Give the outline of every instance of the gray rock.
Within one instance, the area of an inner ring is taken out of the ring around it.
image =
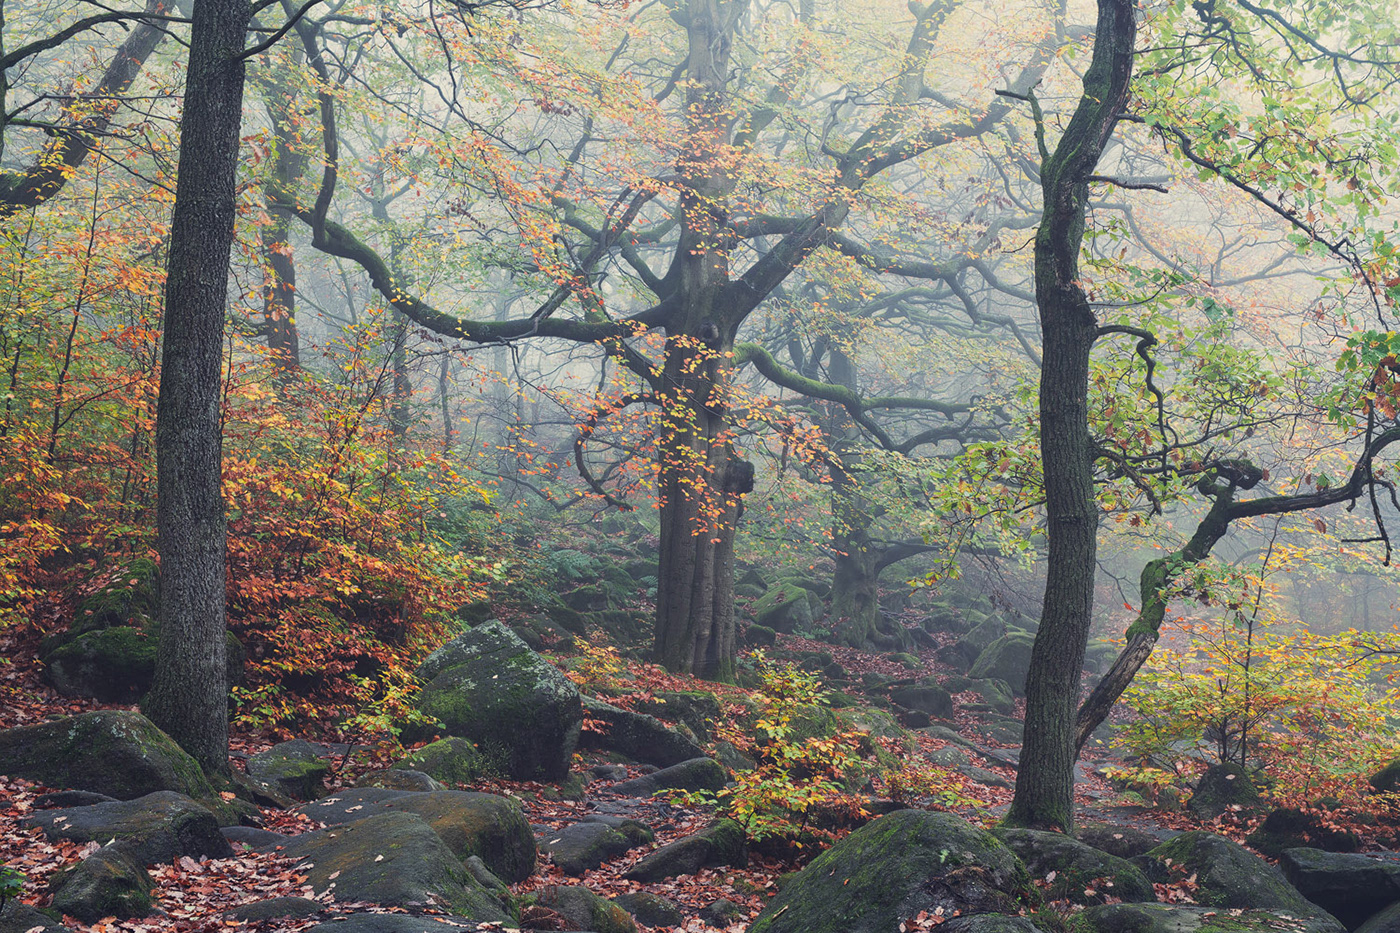
[[[446,789],[443,784],[424,772],[407,769],[390,768],[383,770],[364,774],[355,782],[354,787],[371,787],[409,792],[426,792]]]
[[[426,820],[412,813],[390,812],[370,816],[358,821],[292,837],[283,846],[281,855],[299,860],[297,870],[306,873],[308,883],[318,896],[330,890],[338,900],[369,902],[387,906],[414,907],[438,906],[473,920],[506,922],[508,918],[500,903],[480,886]]]
[[[1247,808],[1257,806],[1260,801],[1259,792],[1245,771],[1235,763],[1211,765],[1202,775],[1188,804],[1188,808],[1197,815],[1207,819],[1213,818],[1232,808]]]
[[[229,842],[236,847],[245,846],[255,851],[266,851],[272,849],[281,844],[290,837],[284,834],[253,827],[234,826],[232,827],[222,827],[220,831]]]
[[[325,778],[330,774],[330,763],[308,742],[301,738],[278,744],[249,758],[247,762],[247,771],[254,779],[273,786],[280,792],[299,801],[314,800],[323,794]]]
[[[38,910],[12,898],[6,901],[0,909],[0,933],[30,933],[35,930],[39,933],[71,933],[70,928],[60,924]]]
[[[1113,823],[1090,820],[1081,820],[1076,823],[1075,835],[1081,842],[1120,858],[1131,859],[1140,856],[1178,834],[1174,831],[1139,827],[1123,823]]]
[[[1088,933],[1223,933],[1343,933],[1344,929],[1336,920],[1325,914],[1306,916],[1286,911],[1244,910],[1223,915],[1217,908],[1176,906],[1161,904],[1121,904],[1091,907],[1075,917],[1075,929]]]
[[[196,798],[212,798],[214,791],[196,762],[144,716],[124,710],[105,710],[0,732],[0,774],[29,779],[54,787],[91,791],[126,800],[165,789]]]
[[[1137,867],[1126,860],[1101,851],[1063,834],[1016,828],[996,829],[995,834],[1014,851],[1034,878],[1045,879],[1053,877],[1046,894],[1053,900],[1065,899],[1075,903],[1090,905],[1102,903],[1109,898],[1130,902],[1154,902],[1156,897],[1153,885]]]
[[[23,826],[40,826],[50,840],[63,839],[79,842],[120,840],[126,843],[128,853],[142,865],[168,862],[180,856],[224,858],[234,854],[228,840],[224,837],[212,812],[192,799],[170,791],[159,791],[134,800],[103,803],[81,807],[35,812],[22,821]]]
[[[975,783],[990,787],[1005,788],[1013,787],[1013,783],[997,773],[984,768],[970,765],[964,765],[956,769],[963,775]]]
[[[980,914],[971,916],[961,916],[950,919],[939,928],[939,933],[1042,933],[1041,929],[1025,917],[994,914]]]
[[[945,767],[956,767],[970,765],[971,757],[969,752],[957,746],[950,745],[927,753],[925,757],[933,764]]]
[[[1355,933],[1400,933],[1400,903],[1396,903],[1382,910],[1366,920],[1363,924],[1356,928]]]
[[[1350,929],[1360,925],[1370,917],[1400,900],[1400,854],[1389,852],[1358,854],[1332,853],[1312,848],[1289,848],[1282,853],[1279,865],[1288,881],[1308,900],[1331,913]]]
[[[1017,856],[993,835],[951,815],[917,810],[901,810],[866,824],[816,858],[787,883],[750,926],[750,933],[887,933],[921,912],[951,914],[1016,913],[1024,907],[1036,907],[1041,899]]]
[[[474,741],[483,755],[503,772],[516,779],[554,781],[567,777],[582,722],[582,703],[574,685],[500,622],[490,621],[470,630],[428,656],[417,672],[424,684],[417,701],[420,712],[442,723],[448,733]]]
[[[747,911],[737,904],[725,898],[719,898],[699,912],[699,918],[709,926],[721,928],[728,926],[747,917]]]
[[[639,797],[649,796],[660,790],[670,789],[693,790],[719,790],[724,788],[730,778],[724,766],[710,758],[699,757],[614,785],[612,791],[620,795]]]
[[[695,834],[676,840],[647,855],[624,874],[626,879],[644,882],[658,881],[684,874],[693,874],[701,868],[727,865],[742,867],[747,866],[747,849],[743,831],[736,822],[722,820]]]
[[[751,610],[758,625],[780,633],[791,633],[796,630],[808,630],[815,619],[808,590],[793,582],[781,582],[773,585],[753,605]]]
[[[599,933],[637,933],[636,923],[626,911],[616,904],[602,897],[585,887],[551,885],[539,890],[537,904],[561,915],[569,924],[568,929],[595,931]]]
[[[980,653],[969,672],[968,676],[974,679],[997,679],[1007,682],[1017,694],[1023,694],[1026,675],[1029,668],[1031,650],[1034,642],[1034,636],[1017,629],[993,641]]]
[[[607,824],[600,822],[580,822],[546,834],[542,846],[550,855],[554,864],[567,875],[578,876],[628,852],[638,844]]]
[[[679,904],[667,898],[645,891],[640,891],[620,895],[612,901],[625,910],[644,926],[670,928],[680,926],[684,923],[685,916]]]
[[[664,768],[703,756],[705,752],[698,744],[651,716],[624,710],[596,699],[584,698],[583,705],[588,717],[605,724],[605,731],[600,732],[592,730],[582,734],[581,741],[586,747],[603,749],[625,755],[629,758]]]
[[[55,890],[52,906],[62,914],[74,917],[86,923],[93,923],[107,916],[128,919],[145,917],[151,912],[153,881],[145,870],[143,861],[126,841],[119,840],[106,845],[91,854],[71,869],[50,881],[50,888]]]
[[[248,903],[227,911],[224,915],[227,919],[253,922],[281,918],[303,919],[320,913],[327,906],[314,900],[298,897],[279,897]]]
[[[890,695],[891,701],[904,708],[924,713],[933,718],[946,719],[953,715],[953,702],[949,691],[935,684],[919,684],[892,688]]]
[[[447,790],[424,793],[406,793],[374,788],[354,788],[341,791],[301,808],[299,812],[331,825],[340,825],[378,814],[401,812],[412,813],[426,820],[448,846],[462,859],[478,855],[493,872],[511,882],[524,880],[533,872],[536,860],[535,838],[517,801],[498,795]]]
[[[50,809],[86,806],[99,803],[113,802],[117,799],[104,794],[78,790],[67,790],[43,794],[34,799],[34,809]]]
[[[1281,911],[1304,917],[1324,913],[1289,884],[1280,870],[1233,841],[1209,832],[1194,831],[1182,834],[1151,850],[1140,860],[1154,880],[1167,880],[1195,875],[1197,886],[1193,897],[1203,906],[1252,910]]]
[[[473,743],[463,738],[451,736],[418,748],[393,765],[392,769],[420,772],[441,783],[435,790],[453,786],[471,784],[492,771],[490,764]]]

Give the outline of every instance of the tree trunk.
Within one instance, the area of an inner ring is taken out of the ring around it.
[[[299,335],[295,317],[296,280],[294,259],[288,234],[291,217],[286,211],[272,209],[271,221],[260,229],[260,244],[266,269],[263,290],[265,336],[279,384],[286,384],[300,370]],[[268,112],[274,132],[275,145],[268,184],[270,191],[268,201],[275,202],[279,193],[293,194],[309,166],[309,155],[300,138],[296,90],[288,83],[271,77],[265,80]],[[299,49],[294,59],[301,59]]]
[[[1089,176],[1093,173],[1128,98],[1136,30],[1134,0],[1100,0],[1092,61],[1084,77],[1084,93],[1055,151],[1042,164],[1043,214],[1035,245],[1036,292],[1043,333],[1043,357],[1039,401],[1049,546],[1044,606],[1027,677],[1024,737],[1015,795],[1005,821],[1009,825],[1068,831],[1072,828],[1075,748],[1075,715],[1093,605],[1098,510],[1093,489],[1093,454],[1087,410],[1089,356],[1098,333],[1097,320],[1079,281],[1078,260],[1084,233]],[[1043,145],[1043,124],[1036,133]]]
[[[166,286],[161,380],[156,424],[158,547],[161,559],[160,633],[153,686],[144,703],[147,714],[210,773],[228,772],[228,689],[226,668],[225,581],[226,530],[221,485],[220,399],[223,339],[233,228],[244,78],[242,54],[250,12],[250,0],[197,0],[194,11]]]
[[[832,470],[832,543],[835,564],[830,609],[838,642],[857,648],[875,646],[878,640],[879,614],[878,598],[879,552],[873,548],[869,531],[873,518],[854,471],[860,463],[860,433],[844,406],[829,403],[826,433],[832,438],[838,466]],[[838,347],[832,346],[828,368],[828,381],[853,391],[858,390],[854,361]]]

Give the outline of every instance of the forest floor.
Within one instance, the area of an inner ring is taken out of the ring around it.
[[[291,860],[250,851],[228,859],[182,859],[152,869],[159,915],[141,919],[68,925],[83,933],[272,933],[297,933],[321,920],[234,921],[222,915],[240,904],[275,897],[312,895]],[[707,869],[659,883],[641,884],[622,875],[652,847],[638,849],[578,878],[566,878],[543,854],[535,875],[511,888],[520,896],[551,884],[581,884],[608,898],[642,889],[678,902],[687,916],[684,926],[663,928],[668,931],[741,933],[776,891],[777,879],[817,854],[816,850],[757,846],[746,868]],[[612,781],[589,782],[581,800],[564,800],[547,785],[495,780],[463,788],[508,795],[519,801],[538,831],[566,826],[591,813],[613,813],[639,818],[655,831],[658,846],[695,831],[711,817],[703,809],[684,809],[658,801],[627,800],[609,792]],[[50,789],[27,781],[0,778],[0,861],[25,875],[23,901],[44,907],[47,878],[96,849],[96,843],[48,842],[38,829],[21,829],[20,821]],[[0,728],[10,728],[111,706],[58,695],[42,681],[33,645],[0,635],[0,656],[10,660],[0,671]],[[1080,764],[1077,800],[1086,815],[1153,830],[1207,828],[1242,840],[1252,824],[1231,814],[1204,826],[1188,814],[1126,805],[1095,770],[1096,761]],[[987,742],[976,716],[960,710],[953,725],[980,752],[973,763],[1014,783],[1017,747]],[[884,656],[783,636],[779,649],[828,651],[849,673],[882,672],[908,677],[912,673]],[[968,785],[961,792],[979,803],[953,810],[970,821],[990,827],[1004,811],[1012,793],[1008,787]],[[293,835],[322,825],[297,813],[263,808],[264,828]],[[230,741],[235,766],[278,740],[272,736],[237,730]],[[744,918],[721,927],[708,926],[696,915],[722,897],[740,906]],[[363,769],[350,764],[333,773],[328,789],[348,786]],[[914,731],[922,752],[932,752],[948,744],[923,732]],[[941,673],[931,651],[924,651],[922,676]],[[605,759],[584,753],[577,769],[583,772]],[[1180,900],[1188,891],[1161,890],[1161,900]],[[673,683],[648,685],[655,688],[695,686],[682,677]]]

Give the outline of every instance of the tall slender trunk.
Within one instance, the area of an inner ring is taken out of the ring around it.
[[[832,545],[835,563],[830,613],[835,623],[835,635],[841,643],[855,647],[867,647],[877,643],[880,618],[878,599],[879,552],[873,544],[869,528],[874,517],[855,472],[860,464],[860,433],[844,406],[829,404],[827,433],[833,440],[839,466],[832,472]],[[832,346],[827,376],[832,383],[854,391],[858,390],[854,361],[838,347]]]
[[[1011,825],[1068,831],[1072,828],[1076,713],[1083,660],[1092,616],[1098,517],[1093,480],[1093,452],[1087,410],[1089,358],[1099,327],[1079,277],[1078,260],[1084,234],[1089,181],[1128,99],[1136,34],[1135,3],[1131,0],[1099,0],[1093,56],[1083,81],[1084,93],[1053,154],[1042,159],[1043,216],[1035,242],[1035,283],[1044,339],[1039,404],[1049,546],[1044,606],[1026,681],[1026,716],[1020,767],[1013,800],[1005,821]],[[1036,134],[1044,147],[1043,123]]]
[[[156,425],[158,550],[161,558],[160,632],[153,686],[144,703],[147,714],[209,773],[228,772],[228,748],[225,595],[226,526],[221,488],[220,406],[222,351],[232,241],[244,79],[243,47],[251,12],[249,0],[195,0],[166,288],[161,379]]]

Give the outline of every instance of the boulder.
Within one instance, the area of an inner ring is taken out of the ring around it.
[[[164,790],[174,791],[195,798],[212,798],[216,794],[194,759],[141,714],[122,710],[104,710],[0,732],[0,774],[24,778],[55,787],[92,791],[125,800]]]
[[[8,899],[0,908],[0,933],[71,933],[70,928],[60,924],[38,910],[15,899]]]
[[[1018,629],[994,640],[980,653],[970,669],[968,676],[974,679],[997,679],[1007,682],[1018,695],[1023,694],[1026,676],[1029,669],[1031,652],[1035,637]]]
[[[1025,868],[1015,854],[993,835],[951,815],[918,810],[901,810],[866,824],[816,858],[785,885],[749,928],[750,933],[888,933],[923,912],[932,915],[1011,913],[1038,905],[1040,899]]]
[[[341,791],[300,809],[306,815],[331,825],[342,825],[374,815],[398,812],[411,813],[426,821],[461,860],[477,855],[493,872],[510,882],[525,880],[533,871],[536,861],[535,839],[522,809],[516,801],[498,795],[447,790],[423,793],[407,793],[371,788],[358,788]]]
[[[1400,854],[1388,852],[1361,854],[1331,853],[1314,848],[1297,847],[1284,850],[1279,863],[1285,877],[1308,900],[1331,913],[1349,929],[1354,928],[1373,915],[1400,900]]]
[[[685,915],[680,905],[670,899],[645,891],[639,891],[620,895],[612,900],[634,917],[641,925],[668,929],[683,926]]]
[[[974,693],[989,708],[1003,715],[1008,715],[1014,712],[1015,706],[1014,692],[1006,682],[993,679],[978,679],[957,675],[953,675],[946,678],[943,685],[952,694],[968,692]]]
[[[56,910],[90,924],[110,915],[124,920],[144,917],[150,914],[153,904],[151,893],[155,885],[143,866],[149,862],[139,856],[127,841],[119,840],[103,846],[65,872],[50,880],[50,889],[54,892],[52,906]]]
[[[1284,807],[1271,811],[1247,839],[1251,847],[1271,858],[1279,858],[1286,849],[1303,847],[1341,853],[1357,852],[1361,847],[1361,839],[1354,833],[1329,825],[1325,815],[1318,811]]]
[[[1369,918],[1355,930],[1355,933],[1400,933],[1400,903],[1395,903]]]
[[[107,703],[135,703],[149,690],[154,678],[158,630],[152,623],[141,627],[123,625],[79,632],[72,631],[47,640],[42,654],[45,680],[63,695],[92,698]],[[245,657],[243,646],[231,633],[227,633],[226,662],[229,685],[241,684]]]
[[[1224,914],[1216,908],[1177,906],[1162,904],[1121,904],[1091,907],[1075,917],[1075,929],[1084,933],[1344,933],[1344,928],[1334,919],[1324,914],[1302,916],[1286,911],[1246,910],[1234,911]]]
[[[1252,910],[1275,910],[1307,917],[1322,912],[1288,882],[1280,870],[1242,846],[1224,837],[1203,830],[1184,833],[1149,851],[1142,859],[1150,874],[1163,881],[1195,875],[1197,887],[1193,896],[1200,905],[1213,907]]]
[[[1042,933],[1041,929],[1025,917],[994,914],[980,914],[976,915],[954,917],[938,928],[940,933]]]
[[[247,771],[254,779],[273,786],[280,792],[297,800],[308,801],[321,796],[324,791],[324,781],[330,772],[330,764],[313,745],[302,738],[280,743],[248,758]]]
[[[904,740],[907,732],[888,711],[862,706],[854,706],[835,710],[835,716],[840,730],[857,732],[875,738]]]
[[[694,873],[705,867],[731,866],[742,867],[747,865],[748,856],[743,830],[737,823],[729,820],[722,820],[699,832],[674,841],[647,855],[624,874],[625,878],[646,883]]]
[[[270,831],[255,827],[237,826],[221,827],[221,832],[231,845],[236,847],[240,846],[256,851],[263,851],[275,848],[289,838],[286,834]]]
[[[582,886],[548,885],[538,892],[536,904],[561,916],[567,923],[565,929],[598,933],[637,933],[636,922],[623,908]]]
[[[953,715],[953,700],[948,690],[939,685],[927,683],[895,687],[890,692],[891,701],[901,707],[924,713],[933,718],[946,719]]]
[[[407,770],[420,772],[449,787],[472,784],[491,771],[490,764],[474,745],[466,739],[453,736],[426,745],[411,752],[403,759],[391,766],[392,769]]]
[[[715,723],[721,719],[722,712],[718,698],[712,693],[701,690],[681,691],[654,691],[650,697],[639,700],[637,704],[638,711],[664,720],[681,723],[702,739],[708,739]]]
[[[1374,793],[1386,793],[1400,790],[1400,758],[1396,758],[1369,778],[1369,783]]]
[[[637,843],[612,827],[601,822],[580,822],[546,834],[542,846],[550,855],[555,866],[567,875],[578,876],[630,851]]]
[[[957,767],[957,771],[974,783],[989,787],[1008,789],[1014,786],[1013,782],[1000,774],[985,768],[968,764]]]
[[[704,756],[704,751],[698,744],[651,716],[621,709],[596,699],[585,698],[582,705],[589,719],[602,724],[602,731],[592,728],[581,734],[581,742],[587,747],[616,752],[634,760],[664,768]]]
[[[448,734],[471,739],[490,763],[502,773],[517,779],[553,781],[567,777],[584,714],[576,687],[504,625],[491,620],[467,632],[430,654],[416,673],[424,685],[417,698],[418,709],[427,716],[442,723]]]
[[[769,627],[755,622],[745,628],[741,636],[741,646],[745,648],[758,648],[771,647],[776,643],[777,631]]]
[[[1233,763],[1211,765],[1202,775],[1188,804],[1188,810],[1203,818],[1211,819],[1231,809],[1240,809],[1258,806],[1260,799],[1258,790],[1243,768]]]
[[[611,788],[613,792],[624,796],[643,797],[650,796],[660,790],[670,789],[689,790],[709,790],[716,791],[724,788],[729,780],[728,772],[718,761],[705,757],[697,757],[645,775],[618,783]]]
[[[363,774],[354,784],[355,787],[371,787],[409,792],[426,792],[446,789],[442,783],[425,773],[419,771],[392,767],[388,769]]]
[[[757,624],[779,633],[791,633],[796,630],[808,630],[814,620],[808,590],[792,581],[773,584],[752,606],[752,611]]]
[[[1008,632],[1004,620],[996,616],[988,618],[984,618],[975,624],[948,650],[943,652],[945,659],[962,670],[969,668],[988,646]]]
[[[1017,854],[1033,877],[1048,880],[1047,896],[1055,901],[1063,899],[1080,904],[1100,904],[1111,898],[1126,902],[1152,902],[1157,900],[1153,886],[1141,870],[1126,860],[1099,850],[1064,834],[1017,828],[995,830],[996,835]]]
[[[401,907],[438,906],[473,920],[507,922],[509,918],[499,902],[477,883],[454,853],[425,820],[413,813],[385,812],[353,822],[288,838],[279,854],[300,861],[297,870],[306,874],[308,884],[318,897],[330,890],[337,900],[366,902]]]
[[[170,791],[159,791],[134,800],[103,803],[80,807],[35,812],[21,821],[24,827],[40,826],[50,840],[62,839],[82,843],[96,841],[120,840],[126,844],[126,852],[142,865],[168,862],[180,856],[225,858],[234,853],[212,812],[192,799]]]

